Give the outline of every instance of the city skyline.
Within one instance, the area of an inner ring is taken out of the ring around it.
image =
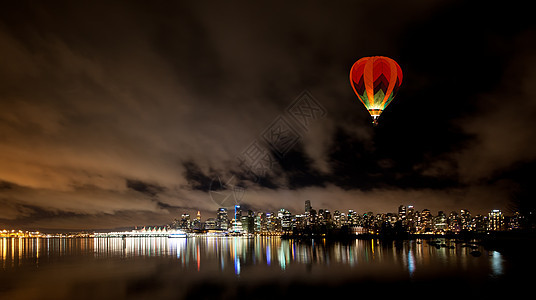
[[[361,211],[350,209],[346,211],[335,209],[321,208],[315,209],[310,200],[305,200],[302,213],[293,211],[283,207],[278,209],[269,211],[265,210],[253,210],[246,207],[244,209],[239,205],[229,208],[218,208],[215,214],[202,215],[199,210],[194,214],[185,212],[166,223],[160,224],[151,223],[145,224],[135,224],[131,228],[154,228],[152,230],[168,228],[174,228],[198,230],[205,230],[218,229],[228,231],[233,231],[233,222],[236,222],[237,216],[242,217],[257,217],[268,218],[273,217],[281,222],[282,214],[286,213],[289,219],[296,221],[295,218],[308,218],[312,214],[326,219],[335,222],[338,217],[342,220],[350,220],[352,215],[359,218],[367,216],[375,218],[381,217],[378,221],[394,217],[397,221],[406,219],[408,213],[418,215],[425,214],[432,218],[443,216],[447,218],[456,217],[464,218],[464,216],[471,218],[477,218],[485,222],[493,215],[498,215],[503,221],[504,229],[523,229],[519,222],[525,217],[517,211],[509,214],[497,209],[492,210],[485,213],[473,213],[469,210],[462,208],[456,211],[451,211],[439,210],[435,212],[425,208],[416,208],[412,205],[399,205],[396,210],[380,212],[366,211]],[[2,229],[9,235],[10,232],[21,232],[21,228],[27,232],[21,236],[27,236],[31,231],[35,232],[38,228],[21,227],[7,227]],[[103,230],[95,228],[81,228],[78,232],[90,232],[94,230]],[[509,228],[506,223],[511,220],[515,220],[516,224],[515,227]]]
[[[277,209],[273,210],[254,209],[244,208],[238,204],[233,207],[221,207],[213,214],[208,213],[209,217],[207,218],[217,218],[218,214],[223,210],[224,210],[228,213],[233,211],[238,207],[241,213],[247,212],[249,211],[259,213],[257,212],[266,213],[276,213],[282,209],[286,210],[297,215],[300,213],[285,207],[281,207]],[[403,207],[407,208],[410,207],[414,210],[417,211],[427,210],[433,213],[434,211],[429,209],[425,207],[418,209],[416,209],[414,205],[406,205],[400,204],[396,209],[389,211],[362,211],[351,209],[346,210],[356,212],[363,214],[369,213],[378,214],[400,214],[400,208]],[[457,210],[439,210],[435,211],[437,213],[441,212],[445,213],[456,212],[463,212],[465,211],[470,212],[472,211],[464,208],[460,208]],[[317,212],[320,210],[325,211],[338,211],[342,212],[345,210],[327,208],[328,207],[315,208],[311,205],[310,207]],[[204,214],[201,214],[198,209],[196,214],[191,214],[188,212],[184,212],[180,215],[186,215],[191,216],[197,218],[197,216],[204,216]],[[493,209],[483,213],[475,213],[479,215],[485,214],[494,211],[503,211],[499,209]],[[517,212],[513,212],[506,215],[513,215]],[[302,211],[307,212],[307,208]],[[311,200],[307,200],[306,203]],[[307,207],[307,204],[304,205]]]
[[[295,213],[284,208],[274,211],[265,211],[242,209],[240,205],[236,205],[229,210],[225,208],[219,208],[215,217],[202,218],[198,210],[195,219],[185,213],[171,223],[158,229],[166,228],[201,231],[221,230],[227,232],[258,234],[264,232],[264,233],[301,231],[312,226],[325,225],[340,229],[344,226],[358,226],[366,229],[359,229],[364,232],[380,230],[384,222],[394,229],[398,221],[408,233],[434,233],[438,234],[453,233],[459,233],[463,231],[483,232],[494,231],[505,231],[525,229],[525,217],[518,212],[508,215],[497,209],[491,211],[486,214],[472,214],[467,208],[449,212],[439,211],[435,214],[426,208],[418,209],[411,205],[400,205],[396,212],[362,212],[351,210],[346,212],[337,210],[331,211],[325,208],[314,209],[310,200],[305,200],[304,205],[304,211]],[[158,228],[154,225],[153,230]]]

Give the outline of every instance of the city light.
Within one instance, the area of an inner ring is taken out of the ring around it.
[[[512,216],[505,216],[501,210],[494,209],[486,215],[473,215],[466,209],[462,209],[458,212],[452,211],[448,215],[441,211],[434,215],[429,209],[416,210],[414,206],[398,206],[398,213],[379,213],[365,212],[361,214],[353,210],[342,212],[338,210],[319,209],[318,213],[311,205],[311,200],[306,200],[304,213],[293,214],[283,207],[276,212],[266,212],[242,211],[240,205],[236,205],[232,211],[234,215],[230,219],[226,208],[218,208],[216,218],[208,218],[204,223],[198,210],[196,218],[192,220],[189,214],[182,214],[181,219],[176,219],[168,225],[137,228],[129,231],[109,232],[44,233],[37,231],[10,230],[6,229],[0,230],[0,238],[50,238],[55,237],[66,238],[89,237],[103,238],[110,237],[159,237],[180,238],[200,236],[216,237],[225,236],[284,236],[323,237],[330,235],[361,237],[366,236],[389,235],[399,236],[416,235],[455,235],[465,233],[475,233],[480,234],[492,232],[517,230],[522,228],[524,217],[517,212]]]
[[[398,213],[379,213],[365,212],[360,214],[353,210],[346,212],[337,210],[319,209],[318,211],[313,208],[310,200],[306,199],[304,213],[293,214],[283,207],[276,212],[243,211],[239,205],[234,206],[233,214],[230,219],[226,208],[218,208],[217,217],[208,219],[203,223],[193,224],[188,214],[183,214],[180,220],[176,218],[168,228],[170,229],[183,230],[192,236],[204,235],[221,236],[297,236],[324,237],[331,234],[354,236],[379,235],[385,234],[398,235],[416,234],[421,235],[441,235],[467,233],[485,233],[495,231],[504,231],[520,229],[523,217],[518,213],[510,217],[505,216],[500,210],[493,210],[487,215],[473,215],[466,209],[462,209],[458,212],[453,211],[447,214],[440,210],[435,215],[429,209],[416,210],[414,206],[398,206]]]

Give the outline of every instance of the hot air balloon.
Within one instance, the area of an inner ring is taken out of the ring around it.
[[[401,84],[403,75],[400,66],[391,58],[380,56],[375,56],[371,57],[363,57],[354,63],[350,71],[350,81],[353,89],[359,99],[366,107],[373,119],[373,124],[377,125],[379,116],[394,98]]]

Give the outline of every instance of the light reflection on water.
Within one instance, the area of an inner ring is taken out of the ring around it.
[[[487,251],[481,247],[473,249],[463,244],[448,240],[440,240],[448,247],[437,247],[425,241],[415,240],[387,242],[376,239],[341,242],[329,242],[325,240],[282,240],[277,237],[245,238],[236,237],[222,238],[197,237],[188,239],[148,238],[31,238],[27,239],[9,238],[0,238],[0,299],[40,299],[42,294],[50,294],[50,299],[71,299],[82,294],[87,295],[86,299],[190,299],[198,293],[210,293],[214,290],[222,291],[224,297],[219,294],[208,297],[212,299],[234,299],[241,295],[256,295],[252,299],[260,299],[256,291],[266,289],[272,292],[263,294],[270,297],[279,290],[281,296],[288,293],[289,282],[300,291],[316,299],[319,286],[329,287],[328,295],[332,295],[334,285],[344,295],[345,287],[351,290],[359,283],[365,288],[372,286],[382,289],[383,284],[397,282],[407,283],[425,282],[418,287],[432,290],[445,284],[443,280],[434,280],[449,273],[447,280],[454,284],[459,284],[457,276],[464,276],[463,283],[473,279],[496,280],[513,273],[507,266],[508,260],[497,251]],[[483,254],[476,257],[470,254],[475,249]],[[467,284],[470,289],[474,284]]]
[[[245,268],[254,265],[270,267],[277,266],[283,271],[293,265],[320,265],[324,266],[343,265],[347,267],[385,265],[395,269],[403,269],[410,277],[421,269],[435,267],[465,271],[475,268],[489,268],[488,275],[499,276],[503,273],[503,259],[499,252],[480,249],[484,254],[482,260],[469,254],[473,249],[451,241],[445,241],[452,249],[445,247],[437,248],[424,241],[383,242],[379,240],[356,240],[345,243],[337,242],[328,243],[324,240],[309,240],[305,241],[283,240],[277,237],[247,238],[236,237],[222,238],[198,237],[189,239],[147,238],[79,238],[75,239],[61,238],[41,238],[29,239],[7,238],[0,239],[0,257],[3,270],[54,263],[64,257],[73,257],[91,259],[128,259],[157,257],[174,259],[185,269],[191,271],[199,271],[204,268],[217,266],[222,272],[231,266],[237,276]]]
[[[503,273],[503,259],[501,254],[497,251],[489,251],[491,252],[490,256],[491,264],[492,277],[498,277],[502,275]]]

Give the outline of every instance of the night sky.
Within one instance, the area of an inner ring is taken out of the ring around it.
[[[395,212],[400,204],[414,205],[416,210],[430,209],[433,214],[468,209],[474,214],[500,209],[509,215],[515,208],[533,209],[536,162],[536,35],[533,9],[528,1],[407,1],[237,1],[230,4],[225,1],[101,1],[3,1],[0,5],[0,227],[35,229],[98,229],[169,223],[183,213],[201,212],[203,219],[214,216],[220,204],[217,196],[229,191],[216,184],[221,180],[235,186],[235,195],[246,210],[275,211],[282,207],[301,214],[306,199],[317,209],[365,212]],[[351,65],[361,57],[383,55],[397,60],[405,76],[394,102],[382,114],[377,127],[372,126],[370,116],[353,91],[348,78]],[[268,169],[256,177],[241,160],[251,146],[259,145],[272,160]],[[294,133],[283,152],[267,147],[265,138],[277,123]],[[292,117],[292,106],[305,98],[317,108],[305,127]]]

